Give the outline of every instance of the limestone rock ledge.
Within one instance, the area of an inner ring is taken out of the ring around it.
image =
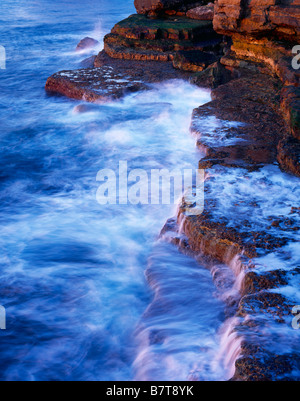
[[[110,34],[106,35],[104,42],[104,50],[110,57],[129,60],[150,61],[172,61],[179,51],[192,52],[191,55],[199,51],[198,59],[202,53],[205,60],[205,54],[217,56],[220,52],[220,45],[222,41],[222,37],[214,32],[212,21],[206,20],[197,20],[189,18],[185,16],[166,16],[154,19],[143,15],[133,15],[128,18],[116,24],[113,28]],[[194,64],[194,70],[197,70],[198,60],[195,58],[190,62]],[[202,71],[203,69],[200,59],[200,66],[197,71]]]
[[[77,70],[62,71],[55,74],[48,78],[45,89],[50,94],[66,96],[73,99],[94,102],[103,103],[113,101],[121,98],[128,94],[143,90],[149,89],[149,84],[160,82],[164,80],[177,79],[188,79],[188,73],[174,69],[170,63],[163,63],[155,61],[148,61],[145,69],[145,62],[141,61],[116,59],[110,58],[103,50],[93,60],[91,68],[84,68]]]
[[[46,87],[46,91],[49,93],[59,93],[73,99],[82,100],[90,102],[103,102],[110,101],[123,97],[126,93],[135,92],[145,89],[145,85],[140,81],[135,80],[132,76],[128,77],[123,74],[116,71],[111,66],[106,66],[102,68],[94,68],[66,71],[62,71],[52,76],[47,80]]]

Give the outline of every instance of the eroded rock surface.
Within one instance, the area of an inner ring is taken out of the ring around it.
[[[288,171],[300,176],[300,166],[298,154],[300,150],[299,131],[300,93],[299,95],[300,77],[299,70],[293,69],[293,59],[295,55],[293,49],[300,39],[300,4],[298,0],[287,1],[283,0],[276,1],[272,0],[261,1],[253,0],[247,2],[239,0],[217,0],[215,4],[214,27],[217,32],[231,37],[233,42],[230,51],[221,59],[221,63],[229,70],[241,69],[255,70],[259,73],[275,75],[282,81],[283,85],[280,108],[283,115],[290,127],[290,132],[286,133],[279,146],[280,151],[279,160],[282,167]]]
[[[241,33],[255,36],[264,36],[275,37],[279,39],[284,39],[292,42],[296,42],[300,34],[300,5],[298,0],[292,0],[288,1],[282,0],[277,1],[273,0],[263,0],[265,1],[255,0],[246,1],[240,0],[217,0],[216,4],[214,25],[216,30],[227,35]]]
[[[240,77],[220,86],[212,92],[212,101],[194,111],[191,129],[197,140],[198,145],[205,155],[198,166],[206,171],[204,212],[200,215],[191,216],[195,204],[190,200],[183,199],[177,218],[168,221],[161,234],[176,244],[184,251],[196,255],[203,254],[230,266],[236,277],[235,290],[239,290],[239,299],[236,292],[230,292],[226,301],[232,308],[234,319],[230,335],[240,340],[240,351],[233,380],[251,381],[266,380],[293,380],[300,375],[300,358],[297,348],[298,334],[292,327],[292,308],[300,301],[294,290],[299,284],[299,269],[300,265],[298,244],[300,239],[299,188],[299,179],[280,170],[277,160],[280,149],[278,145],[289,130],[279,112],[282,84],[277,78],[245,70]],[[222,276],[213,274],[218,286]]]
[[[85,68],[77,70],[62,71],[53,75],[47,80],[46,87],[46,91],[50,93],[63,95],[73,99],[84,100],[90,102],[105,102],[119,99],[127,94],[142,90],[150,89],[148,84],[160,82],[166,80],[179,78],[184,79],[188,78],[188,74],[174,69],[171,64],[167,63],[152,62],[148,62],[145,69],[145,62],[112,59],[103,51],[94,59],[94,68]]]
[[[91,102],[105,102],[120,98],[127,93],[134,92],[145,89],[145,85],[141,82],[136,80],[131,76],[127,76],[114,70],[109,65],[101,68],[96,68],[77,70],[63,71],[55,74],[49,78],[46,84],[46,90],[50,93],[58,93],[74,99],[83,100]]]

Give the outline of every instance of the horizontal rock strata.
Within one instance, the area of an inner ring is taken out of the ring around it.
[[[119,98],[128,93],[147,88],[147,83],[155,82],[175,78],[186,78],[187,76],[172,69],[172,61],[175,68],[184,71],[193,72],[202,71],[210,64],[220,59],[222,37],[215,33],[213,29],[212,21],[195,20],[182,16],[166,16],[158,18],[150,18],[144,15],[132,15],[114,26],[110,34],[106,35],[104,39],[104,50],[96,58],[87,60],[87,66],[93,59],[94,65],[87,68],[75,71],[63,71],[54,75],[48,79],[46,86],[47,92],[58,93],[76,99],[84,99],[88,101],[108,101]],[[165,67],[157,66],[150,62],[166,63]],[[83,39],[82,46],[87,41]]]
[[[300,74],[299,69],[293,68],[293,60],[295,56],[294,47],[300,40],[300,4],[298,0],[284,1],[267,0],[262,2],[255,0],[246,2],[239,0],[217,0],[215,4],[214,27],[217,32],[231,37],[233,42],[230,52],[221,59],[221,63],[229,70],[244,68],[244,69],[255,70],[259,73],[275,74],[283,83],[280,109],[291,129],[279,144],[279,161],[283,169],[300,176],[300,164],[296,154],[300,152],[300,145],[298,136],[300,97],[299,98]]]
[[[104,50],[110,57],[129,60],[149,61],[172,61],[178,51],[194,51],[218,52],[222,37],[218,35],[214,32],[212,22],[210,21],[193,20],[184,16],[169,16],[162,18],[153,19],[143,15],[133,15],[114,26],[110,34],[105,37],[104,42]]]

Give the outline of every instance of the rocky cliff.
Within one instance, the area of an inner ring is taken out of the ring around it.
[[[298,156],[300,152],[300,146],[299,142],[300,136],[299,126],[300,100],[299,94],[300,74],[293,62],[295,55],[295,45],[300,44],[300,0],[216,0],[215,5],[214,28],[218,33],[232,37],[232,45],[230,51],[221,59],[221,63],[226,69],[231,70],[238,68],[261,72],[277,76],[284,86],[281,92],[281,110],[290,128],[290,134],[281,140],[278,146],[278,160],[283,168],[295,174],[300,175]]]
[[[236,37],[240,34],[248,35],[254,38],[271,37],[281,40],[285,40],[296,43],[300,36],[300,0],[216,0],[214,25],[216,30],[224,34]]]

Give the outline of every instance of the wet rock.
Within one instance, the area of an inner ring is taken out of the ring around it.
[[[242,351],[245,356],[238,359],[236,363],[236,372],[233,380],[238,381],[290,381],[293,376],[293,371],[299,371],[300,367],[300,361],[299,356],[297,353],[289,355],[278,355],[267,352],[261,349],[259,353],[255,353],[250,347],[243,347]]]
[[[118,35],[110,34],[105,37],[105,43],[104,47],[105,51],[110,57],[119,59],[143,61],[160,61],[167,62],[173,60],[178,51],[200,51],[198,52],[209,51],[212,49],[217,49],[220,43],[219,39],[212,40],[195,43],[188,41],[180,41],[160,40],[154,41],[130,39],[124,38]]]
[[[219,76],[214,74],[217,64],[209,68],[211,82],[218,87],[212,92],[212,101],[194,110],[191,131],[198,136],[198,147],[206,156],[200,160],[199,167],[206,169],[204,212],[199,216],[187,216],[188,207],[183,199],[177,219],[177,232],[168,234],[183,251],[205,254],[231,266],[237,277],[241,299],[232,298],[233,311],[238,301],[238,308],[235,318],[239,320],[234,330],[238,338],[242,340],[240,355],[236,362],[236,371],[232,380],[245,381],[292,380],[300,370],[300,360],[297,345],[292,342],[295,335],[291,325],[293,317],[292,308],[296,301],[285,295],[290,293],[290,286],[298,286],[300,272],[280,269],[275,265],[267,263],[267,272],[257,261],[270,255],[270,261],[285,257],[287,261],[297,256],[284,251],[285,247],[299,239],[299,214],[296,206],[289,207],[293,189],[297,182],[295,177],[281,176],[280,182],[291,180],[285,199],[280,194],[284,191],[281,185],[277,188],[277,178],[282,174],[276,164],[280,154],[280,144],[283,139],[289,137],[296,141],[279,112],[281,106],[282,82],[278,79],[260,71],[250,61],[248,66],[234,66],[233,71],[223,64],[219,68],[229,72],[228,80],[232,80],[219,86],[213,81]],[[275,207],[280,198],[281,208]],[[297,196],[293,200],[294,205],[298,202]]]
[[[170,218],[165,224],[162,230],[161,231],[160,235],[162,236],[169,232],[176,232],[177,228],[177,222],[175,218]]]
[[[123,96],[127,93],[134,92],[145,89],[145,85],[140,82],[138,82],[132,77],[128,77],[115,71],[111,67],[107,66],[105,67],[79,70],[63,71],[55,74],[48,79],[46,85],[46,92],[51,93],[61,94],[70,98],[92,102],[106,102],[121,98]]]
[[[271,40],[268,38],[262,38],[256,39],[241,35],[234,35],[232,38],[233,43],[231,47],[231,52],[221,60],[224,65],[237,67],[245,67],[249,66],[252,68],[256,66],[257,70],[264,73],[268,73],[279,77],[284,85],[298,85],[300,76],[298,72],[292,68],[292,60],[294,56],[292,52],[293,45],[285,44],[285,47],[280,41]]]
[[[210,65],[214,64],[219,58],[214,54],[207,53],[195,50],[192,51],[180,51],[175,54],[173,61],[173,65],[174,67],[184,71],[196,72],[200,72],[206,69]]]
[[[239,307],[238,316],[244,316],[258,314],[264,314],[268,313],[277,318],[281,318],[284,316],[289,316],[294,305],[286,298],[281,294],[265,291],[261,291],[261,292],[251,295],[244,296],[241,301]]]
[[[233,72],[223,66],[220,62],[217,62],[212,64],[203,71],[195,74],[191,76],[190,81],[191,83],[199,86],[200,87],[210,88],[214,89],[219,86],[227,83],[236,77]]]
[[[200,254],[229,265],[239,278],[240,299],[235,296],[227,299],[233,310],[238,309],[236,317],[240,323],[234,328],[242,340],[240,357],[236,363],[236,372],[233,380],[290,380],[295,370],[300,371],[299,354],[295,345],[290,343],[277,352],[276,346],[293,337],[291,326],[293,301],[282,291],[299,278],[299,270],[286,271],[270,265],[257,271],[258,260],[272,256],[271,260],[284,259],[286,263],[294,257],[289,246],[299,241],[299,222],[297,186],[290,176],[279,177],[278,160],[282,169],[300,176],[299,161],[299,97],[300,74],[291,68],[292,45],[299,36],[299,5],[297,1],[277,1],[251,2],[217,0],[213,24],[220,36],[216,34],[211,23],[212,7],[202,7],[209,2],[174,0],[135,0],[138,13],[147,15],[134,15],[115,25],[111,33],[105,37],[105,50],[96,57],[93,68],[75,71],[64,71],[49,78],[46,89],[50,92],[90,101],[105,101],[119,98],[128,92],[147,89],[147,84],[173,78],[188,78],[192,75],[173,69],[172,65],[183,70],[197,72],[192,77],[193,82],[213,88],[212,101],[194,110],[191,131],[198,136],[197,146],[205,154],[198,167],[206,169],[204,212],[200,215],[190,215],[192,204],[183,198],[177,217],[168,221],[161,234],[186,252],[196,255]],[[219,271],[214,277],[220,289],[230,285]],[[161,341],[158,333],[153,333],[153,343]],[[224,43],[221,35],[231,36],[231,41]],[[90,110],[80,106],[76,112],[85,112]]]
[[[278,158],[281,165],[284,170],[291,172],[300,177],[300,162],[299,158],[300,152],[300,88],[290,85],[289,86],[285,86],[281,92],[281,109],[284,117],[290,127],[290,131],[282,140],[279,144],[278,149],[279,154]]]
[[[215,99],[211,104],[202,106],[197,114],[195,110],[192,128],[194,132],[201,134],[201,120],[211,115],[211,110],[217,109],[217,115],[220,119],[245,123],[238,127],[230,129],[230,137],[224,136],[223,143],[217,142],[217,148],[205,144],[205,138],[203,134],[200,146],[206,152],[207,158],[202,160],[202,167],[208,167],[218,163],[222,160],[224,165],[246,166],[248,164],[249,168],[273,162],[277,159],[282,169],[300,177],[300,165],[299,161],[300,145],[298,138],[299,132],[298,103],[297,98],[290,101],[282,101],[283,92],[287,92],[289,87],[283,87],[278,79],[271,78],[266,75],[258,74],[248,69],[241,69],[238,73],[242,76],[212,91]],[[217,65],[194,78],[194,82],[200,85],[216,86],[220,83]],[[232,147],[230,143],[233,137],[241,139],[238,147]],[[221,74],[221,80],[227,77],[229,81],[234,75],[227,70],[228,76]],[[229,130],[227,126],[222,126],[223,133]],[[284,110],[282,119],[280,115],[280,110]],[[196,126],[199,118],[199,130]],[[284,119],[288,122],[288,127],[284,123]],[[224,145],[227,137],[228,146]],[[220,71],[225,71],[223,66]]]
[[[112,58],[125,60],[148,61],[152,61],[167,62],[172,60],[173,56],[173,52],[167,51],[162,52],[154,49],[149,50],[142,47],[140,42],[133,47],[127,46],[129,43],[128,39],[126,42],[118,37],[117,38],[110,35],[105,38],[105,44],[104,48],[107,55],[108,55]],[[126,44],[124,47],[124,43]]]
[[[291,132],[295,139],[300,140],[300,88],[290,85],[289,86],[285,86],[281,92],[281,108],[284,116],[286,120],[291,128]]]
[[[82,51],[92,49],[96,47],[99,43],[98,41],[92,38],[88,37],[87,37],[83,39],[82,39],[77,46],[76,51]]]
[[[264,290],[279,288],[283,286],[288,285],[287,273],[282,270],[276,270],[268,272],[259,274],[254,271],[251,271],[246,274],[244,280],[243,279],[242,292],[244,294],[254,294]]]
[[[95,61],[96,57],[97,56],[92,56],[80,62],[80,68],[93,68],[94,66]]]
[[[277,79],[265,76],[247,73],[245,75],[215,89],[212,94],[213,101],[194,110],[191,129],[193,133],[199,135],[200,139],[198,143],[199,148],[206,153],[206,157],[201,162],[201,167],[210,166],[221,164],[227,166],[243,167],[252,169],[276,161],[277,154],[276,149],[280,140],[287,132],[283,119],[276,113],[279,106],[281,86]],[[204,120],[217,118],[216,124],[209,127],[205,125]]]
[[[283,170],[291,173],[299,177],[300,177],[300,162],[299,158],[300,150],[300,142],[291,135],[287,135],[284,139],[279,142],[278,147],[278,160]]]
[[[300,372],[300,358],[297,345],[297,338],[291,326],[291,310],[293,306],[293,302],[289,300],[281,294],[265,291],[259,293],[243,297],[240,303],[239,310],[239,315],[246,318],[235,328],[243,339],[241,347],[241,355],[236,362],[236,371],[233,380],[240,381],[267,381],[294,380]]]
[[[118,99],[129,93],[149,89],[148,83],[160,82],[164,80],[178,78],[187,79],[185,73],[175,70],[171,64],[164,64],[163,70],[160,63],[156,62],[152,63],[148,62],[145,66],[145,62],[118,60],[110,58],[105,52],[101,52],[95,59],[94,68],[76,70],[64,71],[55,74],[48,79],[46,85],[46,92],[54,94],[60,94],[74,99],[83,100],[90,102],[105,102]]]

